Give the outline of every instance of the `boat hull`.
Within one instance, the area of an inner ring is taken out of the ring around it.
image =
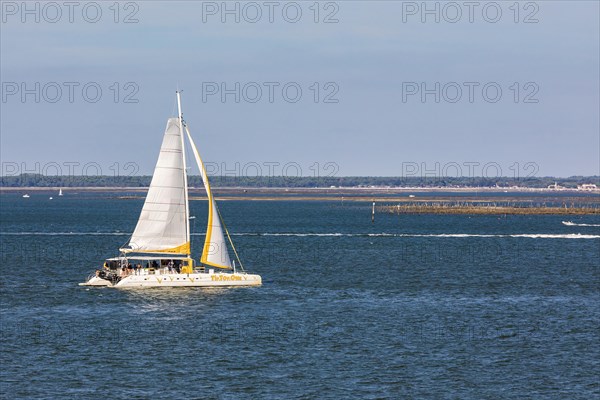
[[[196,273],[187,274],[154,274],[132,275],[124,277],[114,285],[109,281],[95,277],[91,278],[88,282],[79,284],[85,286],[107,286],[121,289],[136,288],[165,287],[222,287],[245,286],[258,286],[262,284],[261,275],[241,273]],[[106,282],[108,284],[101,284],[98,280]]]
[[[258,286],[262,284],[261,276],[255,274],[223,273],[193,273],[189,274],[168,274],[146,275],[131,275],[124,278],[114,285],[115,288],[135,288],[158,287],[216,287],[239,286]]]

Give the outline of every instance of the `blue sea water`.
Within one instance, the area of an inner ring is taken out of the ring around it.
[[[246,269],[263,276],[262,288],[120,290],[77,286],[106,258],[114,256],[135,225],[143,199],[120,200],[115,193],[66,193],[49,201],[48,194],[32,193],[28,200],[15,193],[0,194],[1,263],[0,268],[0,394],[4,399],[87,398],[131,399],[184,398],[280,398],[585,399],[600,398],[600,226],[564,226],[563,221],[600,225],[598,216],[552,216],[378,215],[371,224],[371,203],[323,201],[222,201],[221,210]],[[194,223],[193,249],[201,251],[207,203],[196,200],[190,204]]]

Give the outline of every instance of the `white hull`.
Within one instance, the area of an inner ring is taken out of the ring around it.
[[[114,285],[110,281],[96,277],[93,277],[85,283],[79,283],[83,286],[107,286],[117,288],[137,288],[160,287],[221,287],[244,286],[258,286],[262,284],[262,280],[260,276],[255,274],[237,273],[223,273],[198,272],[187,274],[153,274],[131,275],[124,277]]]

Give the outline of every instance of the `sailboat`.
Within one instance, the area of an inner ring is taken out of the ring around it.
[[[62,188],[59,188],[59,191],[58,196],[63,196]]]
[[[181,104],[181,92],[177,91],[178,116],[168,119],[160,151],[149,189],[136,226],[128,243],[119,249],[120,253],[118,257],[106,259],[102,267],[97,269],[81,286],[104,286],[118,288],[178,287],[261,286],[261,276],[245,271],[223,221],[211,189],[206,170],[182,113]],[[190,222],[189,203],[185,143],[186,137],[198,166],[208,199],[208,220],[205,239],[199,263],[191,257]],[[228,243],[232,249],[238,264],[230,258]]]

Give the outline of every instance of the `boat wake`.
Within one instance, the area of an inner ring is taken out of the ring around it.
[[[571,226],[590,227],[600,227],[600,224],[592,224],[580,223],[576,223],[569,221],[562,221],[562,225],[563,224],[567,226]]]
[[[599,239],[600,235],[582,234],[577,233],[569,234],[547,234],[543,233],[539,234],[464,234],[460,233],[444,234],[421,234],[391,233],[232,233],[232,236],[260,236],[289,237],[388,237],[443,238],[508,238],[506,237],[519,238],[548,239]],[[132,233],[118,232],[0,232],[0,236],[130,236]],[[206,236],[203,234],[197,233],[192,236]]]
[[[599,239],[600,235],[578,234],[462,234],[458,233],[454,234],[413,234],[373,233],[289,233],[238,233],[232,235],[243,236],[280,236],[303,237],[421,237],[444,238],[468,238],[472,237],[487,238],[501,238],[505,237],[522,238],[547,239]]]

